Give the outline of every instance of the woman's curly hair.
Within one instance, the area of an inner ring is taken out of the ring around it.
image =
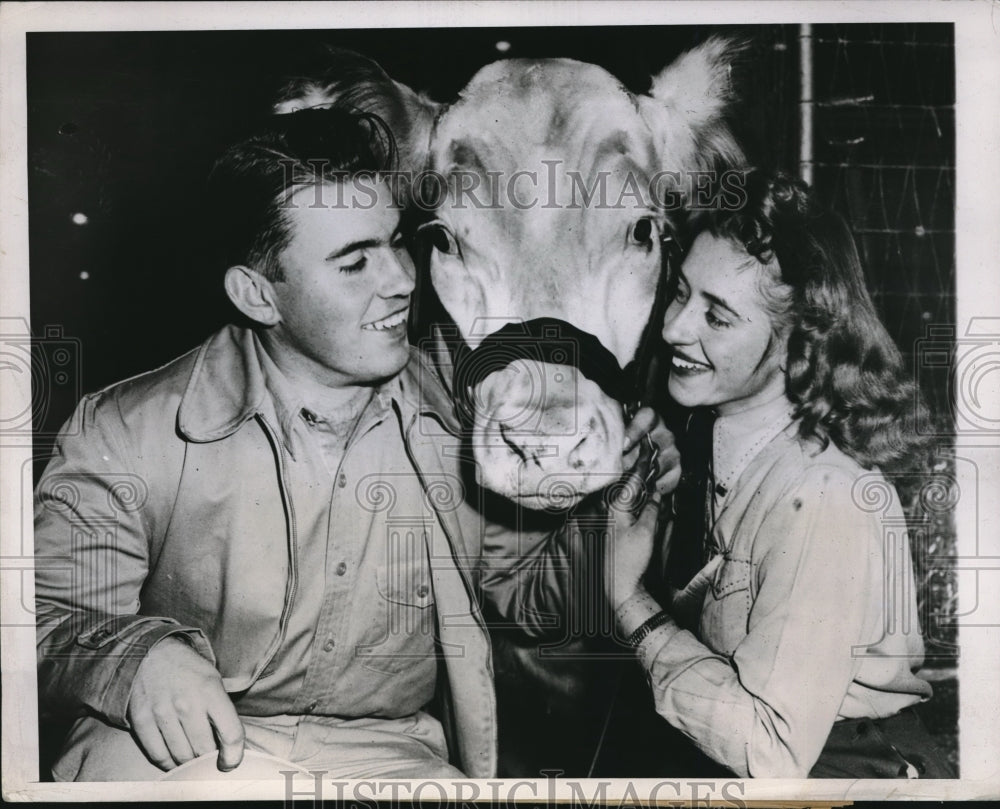
[[[691,224],[738,244],[763,265],[777,263],[776,274],[791,292],[781,296],[765,294],[776,330],[788,332],[786,393],[795,406],[802,436],[832,442],[866,469],[876,466],[889,474],[905,470],[927,446],[927,439],[917,433],[915,419],[924,406],[913,379],[906,373],[900,352],[879,318],[865,284],[861,262],[852,236],[843,218],[817,204],[805,183],[780,174],[767,176],[757,170],[746,174],[745,203],[734,210],[715,209],[701,215]]]

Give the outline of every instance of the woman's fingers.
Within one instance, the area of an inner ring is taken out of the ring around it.
[[[635,448],[644,435],[651,432],[660,419],[656,412],[651,407],[641,407],[626,426],[623,453],[627,455]]]
[[[676,445],[674,435],[668,430],[660,417],[652,408],[644,407],[638,410],[633,418],[626,426],[624,456],[624,465],[626,469],[632,469],[642,460],[643,454],[644,438],[653,444],[655,450],[655,489],[661,494],[671,493],[678,484],[681,476],[680,455]]]

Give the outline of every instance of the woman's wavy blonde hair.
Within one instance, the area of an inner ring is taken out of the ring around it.
[[[768,284],[762,284],[776,331],[788,334],[788,355],[785,373],[787,394],[795,406],[802,436],[833,443],[865,468],[878,467],[889,474],[907,469],[928,446],[928,440],[916,432],[916,418],[924,406],[915,383],[905,370],[901,353],[880,320],[867,289],[857,248],[844,219],[816,203],[806,184],[782,174],[770,175],[751,170],[746,176],[744,204],[733,209],[701,212],[693,219],[694,230],[708,229],[714,236],[726,238],[765,265],[776,266],[776,279],[791,288],[780,295],[767,295]]]

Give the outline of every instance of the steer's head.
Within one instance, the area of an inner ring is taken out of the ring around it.
[[[735,48],[723,39],[711,39],[658,74],[648,95],[633,95],[601,67],[568,60],[504,60],[481,69],[451,106],[435,106],[384,75],[375,65],[352,66],[349,78],[330,75],[301,96],[306,102],[345,101],[382,115],[396,131],[410,170],[425,170],[422,202],[435,201],[429,220],[420,228],[430,243],[429,268],[432,285],[476,362],[483,342],[491,343],[486,373],[474,374],[472,442],[481,485],[531,507],[570,505],[622,475],[623,413],[614,388],[592,370],[596,356],[624,368],[634,356],[650,314],[675,209],[698,172],[741,161],[740,153],[722,119],[730,96],[729,68]],[[505,326],[505,339],[520,346],[509,363],[495,362],[505,347],[489,337]],[[544,319],[549,325],[520,336],[510,325]],[[523,342],[542,340],[545,351],[523,350]]]

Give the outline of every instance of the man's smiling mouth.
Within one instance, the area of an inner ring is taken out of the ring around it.
[[[386,331],[402,325],[406,323],[408,315],[408,306],[384,318],[368,323],[362,325],[362,330],[379,331]]]

